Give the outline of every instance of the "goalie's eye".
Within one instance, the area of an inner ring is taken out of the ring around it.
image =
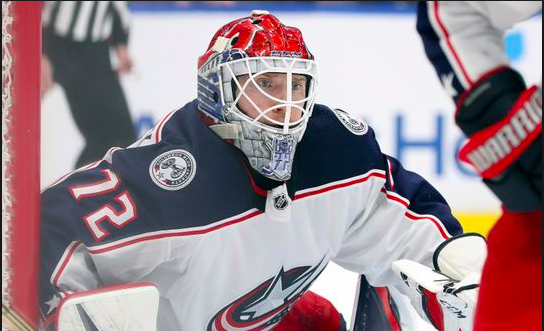
[[[257,83],[260,87],[264,88],[268,88],[272,87],[272,82],[268,81],[270,80],[260,79],[262,80],[258,80]]]
[[[293,91],[299,91],[305,86],[299,83],[293,83],[292,88]]]

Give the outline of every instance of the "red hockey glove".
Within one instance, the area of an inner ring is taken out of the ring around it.
[[[456,116],[456,122],[469,138],[469,142],[460,150],[460,159],[471,164],[484,179],[484,183],[498,196],[508,210],[518,212],[526,212],[541,210],[542,178],[542,101],[541,88],[534,86],[526,90],[521,75],[509,68],[503,68],[485,77],[461,98]]]
[[[460,159],[471,164],[485,178],[494,178],[499,176],[515,162],[542,132],[542,101],[541,92],[535,85],[522,94],[510,112],[500,121],[491,126],[479,131],[470,137],[470,141],[466,144],[460,152]]]

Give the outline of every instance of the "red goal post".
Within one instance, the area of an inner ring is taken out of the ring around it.
[[[34,329],[38,321],[39,223],[40,117],[40,72],[41,50],[41,1],[2,1],[2,302],[29,322]],[[8,329],[4,324],[4,308],[2,330],[18,331]]]

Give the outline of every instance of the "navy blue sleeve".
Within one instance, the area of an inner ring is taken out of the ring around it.
[[[46,324],[51,322],[57,306],[64,295],[65,291],[78,291],[98,288],[100,284],[92,259],[85,249],[86,246],[94,242],[91,232],[83,219],[96,209],[96,202],[101,205],[115,194],[121,186],[116,187],[116,190],[105,194],[103,198],[95,197],[91,203],[77,197],[71,189],[92,183],[104,182],[104,174],[105,166],[100,166],[86,171],[72,174],[58,184],[47,189],[41,195],[40,275],[39,279],[40,293],[39,297],[42,322]]]
[[[388,155],[383,155],[387,164],[386,170],[387,174],[386,190],[391,193],[395,193],[409,201],[408,210],[412,211],[420,215],[433,215],[442,222],[450,236],[455,236],[463,233],[462,227],[458,220],[453,216],[451,209],[444,197],[426,180],[421,176],[414,172],[405,169],[398,160]]]
[[[435,1],[418,1],[417,20],[417,30],[421,38],[424,48],[427,57],[433,66],[439,78],[447,93],[452,97],[455,102],[466,90],[453,66],[441,45],[440,46],[441,39],[438,34],[439,32],[432,22],[434,14],[431,6],[435,5]]]

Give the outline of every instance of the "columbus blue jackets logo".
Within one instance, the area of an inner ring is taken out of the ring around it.
[[[178,190],[188,185],[194,177],[196,172],[196,162],[193,156],[188,152],[184,150],[171,150],[160,155],[151,163],[149,171],[153,182],[163,189],[170,190]]]
[[[215,315],[208,325],[207,331],[238,331],[242,330],[261,331],[269,330],[274,326],[280,322],[283,317],[287,314],[292,304],[298,300],[309,288],[314,281],[321,273],[327,265],[324,258],[317,266],[313,267],[306,266],[296,268],[286,271],[282,268],[276,276],[268,280],[236,301],[230,304]]]
[[[368,131],[368,125],[362,120],[354,118],[351,115],[344,111],[339,109],[334,109],[333,112],[346,128],[356,135],[365,135]]]

